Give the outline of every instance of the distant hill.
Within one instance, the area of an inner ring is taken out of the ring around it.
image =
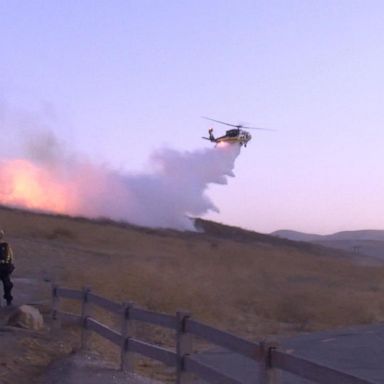
[[[283,239],[306,242],[314,244],[318,244],[327,247],[344,250],[356,254],[377,258],[384,260],[384,230],[368,230],[346,231],[339,232],[334,234],[326,235],[309,234],[290,230],[280,230],[272,233],[270,235]]]
[[[363,241],[367,240],[378,241],[384,241],[384,230],[359,230],[357,231],[346,231],[335,233],[336,234],[325,236],[329,239],[336,240],[352,240]]]

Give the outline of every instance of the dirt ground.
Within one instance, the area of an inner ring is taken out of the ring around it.
[[[79,348],[79,333],[76,329],[69,327],[57,330],[51,327],[50,314],[50,286],[48,282],[24,278],[14,278],[15,290],[14,289],[15,305],[8,307],[0,307],[0,384],[7,384],[92,384],[155,384],[155,381],[137,375],[119,371],[116,363],[106,361],[100,353],[94,352],[82,352]],[[14,313],[18,306],[26,303],[39,309],[44,316],[45,326],[41,331],[35,331],[8,326],[7,322],[10,316]]]
[[[39,383],[42,384],[103,384],[156,384],[156,382],[147,378],[142,377],[138,375],[117,370],[115,365],[104,361],[100,354],[92,353],[79,353],[73,354],[63,359],[58,360],[50,366],[40,379]]]
[[[45,371],[47,366],[53,361],[68,355],[76,349],[76,345],[73,332],[69,330],[65,331],[57,331],[55,335],[50,331],[49,316],[49,306],[44,296],[40,296],[38,292],[46,294],[45,290],[43,289],[44,283],[36,284],[26,279],[18,279],[14,279],[15,287],[15,306],[0,308],[0,382],[2,384],[32,384],[39,383],[39,377]],[[45,325],[43,329],[39,331],[35,331],[14,327],[7,326],[7,321],[19,304],[28,304],[33,305],[40,310],[45,319]]]
[[[58,358],[65,356],[71,352],[71,345],[58,339],[52,339],[45,331],[39,332],[32,332],[24,331],[2,327],[0,330],[1,347],[0,352],[0,383],[5,384],[20,384],[39,383],[39,376],[45,371],[48,364]]]

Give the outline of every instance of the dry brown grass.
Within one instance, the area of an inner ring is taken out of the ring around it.
[[[314,246],[308,247],[302,244],[272,239],[262,235],[243,234],[240,230],[232,230],[233,240],[225,231],[225,227],[215,227],[216,234],[191,234],[172,231],[161,231],[116,225],[107,221],[99,222],[34,214],[5,209],[0,209],[0,223],[7,233],[16,252],[17,260],[17,273],[21,276],[48,277],[63,285],[74,287],[91,286],[94,291],[106,297],[120,301],[131,300],[144,307],[163,312],[174,312],[180,309],[188,310],[197,318],[219,327],[256,339],[269,334],[280,334],[305,330],[317,330],[349,325],[382,321],[384,317],[384,267],[354,265],[342,253]]]

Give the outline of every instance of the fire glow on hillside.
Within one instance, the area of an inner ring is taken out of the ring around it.
[[[72,209],[72,203],[68,197],[68,187],[57,183],[47,169],[42,168],[35,165],[30,161],[22,159],[11,160],[0,162],[1,203],[7,205],[56,213],[71,213]]]
[[[39,158],[27,158],[4,160],[0,162],[0,204],[46,212],[83,216],[93,218],[101,217],[124,221],[143,226],[182,229],[193,229],[193,225],[187,215],[201,215],[211,210],[219,211],[205,193],[209,184],[227,184],[227,176],[233,176],[234,163],[240,152],[240,145],[229,145],[190,152],[181,152],[165,149],[154,154],[151,159],[153,172],[139,175],[124,174],[90,162],[73,155],[69,155],[64,151],[53,157],[43,153],[42,148],[34,152],[39,153]]]

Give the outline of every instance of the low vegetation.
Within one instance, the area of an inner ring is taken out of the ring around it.
[[[318,330],[349,325],[376,322],[384,319],[384,267],[359,265],[350,261],[348,254],[312,245],[284,240],[200,220],[198,225],[206,231],[199,233],[181,233],[173,231],[147,229],[105,221],[93,221],[31,213],[7,209],[0,209],[0,221],[13,245],[17,258],[17,275],[49,279],[63,285],[79,288],[84,285],[92,287],[93,291],[112,299],[123,301],[131,300],[144,307],[163,312],[174,312],[180,309],[188,310],[197,318],[219,327],[256,339],[266,335]]]
[[[40,279],[79,289],[84,286],[91,287],[94,292],[115,301],[134,301],[137,305],[156,311],[171,313],[185,309],[199,320],[257,341],[268,336],[292,335],[304,331],[313,331],[358,324],[374,323],[384,320],[384,266],[356,263],[351,254],[310,244],[290,241],[201,220],[196,221],[200,232],[182,232],[141,228],[122,223],[115,223],[108,220],[90,220],[32,213],[2,207],[0,211],[0,226],[4,229],[16,255],[16,277]],[[159,328],[146,326],[137,329],[137,335],[165,345],[174,343],[170,333]],[[144,359],[137,361],[138,372],[143,372],[163,381],[172,381],[173,373],[163,370]],[[118,359],[118,350],[99,337],[93,335],[92,342],[107,358]],[[68,349],[79,336],[73,336],[74,330],[69,330]],[[101,310],[102,321],[110,325],[113,319]],[[79,305],[69,301],[69,309],[79,313]],[[23,364],[21,359],[18,371],[23,372]],[[47,355],[43,346],[40,354]]]

